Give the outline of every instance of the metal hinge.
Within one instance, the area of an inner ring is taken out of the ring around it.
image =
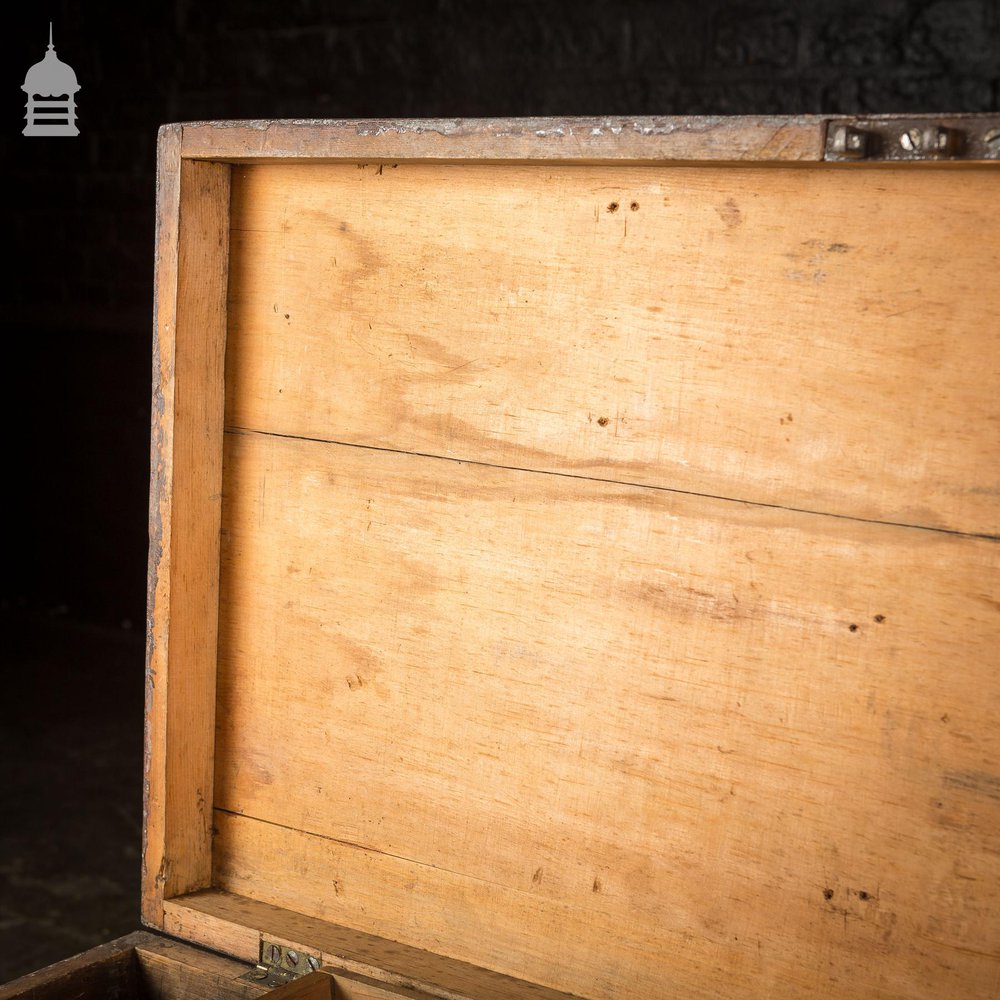
[[[276,988],[319,969],[321,965],[320,958],[286,946],[262,940],[260,958],[255,968],[240,978],[244,980],[256,982],[269,988]]]
[[[836,162],[863,161],[901,161],[1000,160],[1000,116],[975,115],[938,118],[914,117],[861,118],[830,121],[827,126],[824,160]]]

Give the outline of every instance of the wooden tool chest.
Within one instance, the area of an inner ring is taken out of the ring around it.
[[[486,1000],[651,998],[996,998],[1000,981],[1000,118],[950,117],[196,123],[164,126],[159,137],[143,899],[144,932],[1,988],[0,1000],[111,996],[419,998]]]

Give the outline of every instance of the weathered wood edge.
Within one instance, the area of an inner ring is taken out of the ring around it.
[[[155,997],[213,1000],[251,1000],[270,991],[265,984],[245,979],[249,969],[248,964],[192,944],[157,934],[147,934],[135,947],[140,983],[147,991],[144,995]]]
[[[392,160],[520,162],[539,160],[562,162],[723,161],[814,162],[822,159],[826,119],[814,116],[704,117],[594,118],[428,119],[338,121],[332,120],[223,121],[182,123],[182,153],[183,157],[224,159],[236,162],[273,159]]]
[[[351,973],[388,986],[414,990],[418,995],[448,1000],[580,1000],[577,996],[515,978],[458,960],[284,909],[223,890],[210,889],[166,902],[168,932],[219,951],[220,947],[238,959],[256,961],[262,939],[320,957],[325,971]]]
[[[993,117],[985,113],[960,114],[841,116],[820,115],[615,117],[325,120],[317,119],[207,121],[182,123],[181,153],[185,158],[251,162],[273,160],[375,160],[515,162],[638,163],[646,162],[776,164],[790,165],[823,162],[828,127],[837,123],[853,125],[922,120],[928,123],[970,124]],[[962,161],[930,160],[933,165],[962,165]],[[864,166],[878,166],[878,160]]]
[[[140,977],[139,966],[149,973],[151,963],[157,963],[160,969],[190,969],[207,980],[236,980],[247,972],[246,964],[191,944],[147,931],[136,931],[27,974],[0,987],[0,997],[4,1000],[21,1000],[25,997],[66,997],[72,989],[73,995],[98,997],[108,995],[108,979],[114,980],[117,990],[114,995],[134,995],[121,991],[138,985],[132,980]],[[241,992],[250,995],[265,993],[266,987],[248,983],[242,986]]]
[[[172,413],[173,332],[176,310],[177,262],[182,127],[178,125],[165,125],[159,130],[157,146],[154,309],[152,357],[152,389],[146,643],[145,710],[141,901],[142,920],[148,925],[162,927],[166,750],[166,708],[162,691],[156,692],[158,678],[166,680],[167,648],[156,625],[167,601],[170,558],[170,488],[172,477],[172,438],[168,415]]]
[[[147,624],[146,709],[142,883],[142,918],[145,925],[163,929],[163,899],[211,884],[211,809],[214,763],[215,657],[218,595],[223,419],[225,320],[228,257],[229,167],[224,164],[186,160],[180,154],[181,129],[171,125],[160,131],[158,151],[156,264],[151,443],[150,531]]]
[[[318,971],[310,973],[274,990],[269,994],[277,1000],[331,1000],[343,998],[343,992],[338,990],[333,977],[325,972]]]
[[[0,1000],[5,1000],[24,997],[36,991],[47,990],[43,995],[49,995],[47,988],[54,989],[68,980],[99,971],[101,967],[122,966],[123,970],[131,960],[134,949],[156,939],[149,932],[134,932],[125,936],[72,956],[36,971],[31,972],[0,987]]]

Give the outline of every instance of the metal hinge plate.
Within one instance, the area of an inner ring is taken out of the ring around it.
[[[261,945],[260,959],[254,969],[240,978],[247,981],[252,981],[271,988],[276,988],[319,969],[321,965],[319,957],[278,944],[264,940]]]
[[[824,160],[836,162],[869,161],[899,161],[1000,160],[1000,116],[975,115],[934,118],[893,116],[884,118],[859,118],[829,121],[827,125]]]

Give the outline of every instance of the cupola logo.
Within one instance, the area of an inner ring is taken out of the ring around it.
[[[52,26],[50,21],[48,48],[43,59],[28,69],[22,89],[27,95],[25,136],[75,136],[80,134],[76,124],[75,94],[81,89],[73,69],[57,57],[52,40]]]

